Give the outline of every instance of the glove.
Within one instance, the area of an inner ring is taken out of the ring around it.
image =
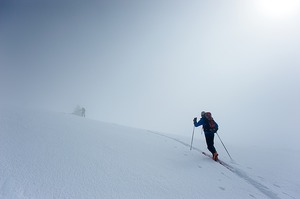
[[[195,123],[197,122],[197,118],[196,116],[193,120],[194,124]]]

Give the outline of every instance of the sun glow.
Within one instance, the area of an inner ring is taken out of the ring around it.
[[[275,19],[289,19],[299,14],[300,10],[300,0],[257,0],[256,2],[259,10],[260,10],[261,13],[267,17]]]

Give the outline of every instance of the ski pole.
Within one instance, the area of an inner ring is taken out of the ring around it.
[[[190,150],[192,150],[193,139],[194,135],[195,125],[193,128],[192,138],[191,143]]]
[[[216,133],[220,140],[225,149],[231,160],[233,160],[225,146],[220,137],[218,133]]]

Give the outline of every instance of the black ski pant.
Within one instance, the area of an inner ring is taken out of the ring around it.
[[[214,146],[214,134],[212,133],[208,133],[210,134],[205,134],[206,142],[208,151],[209,150],[213,155],[216,151],[216,150]]]

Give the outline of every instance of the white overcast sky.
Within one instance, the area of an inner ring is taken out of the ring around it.
[[[199,116],[202,110],[211,111],[221,128],[219,133],[239,141],[255,142],[260,139],[263,143],[271,138],[286,139],[285,144],[295,144],[295,135],[299,134],[300,71],[300,0],[241,0],[221,1],[193,0],[184,1],[174,0],[130,0],[126,1],[118,0],[81,0],[1,0],[0,5],[0,99],[2,103],[15,103],[25,107],[34,105],[63,112],[72,112],[76,105],[85,106],[87,117],[98,120],[169,133],[181,134],[190,136],[193,128],[192,119]]]

